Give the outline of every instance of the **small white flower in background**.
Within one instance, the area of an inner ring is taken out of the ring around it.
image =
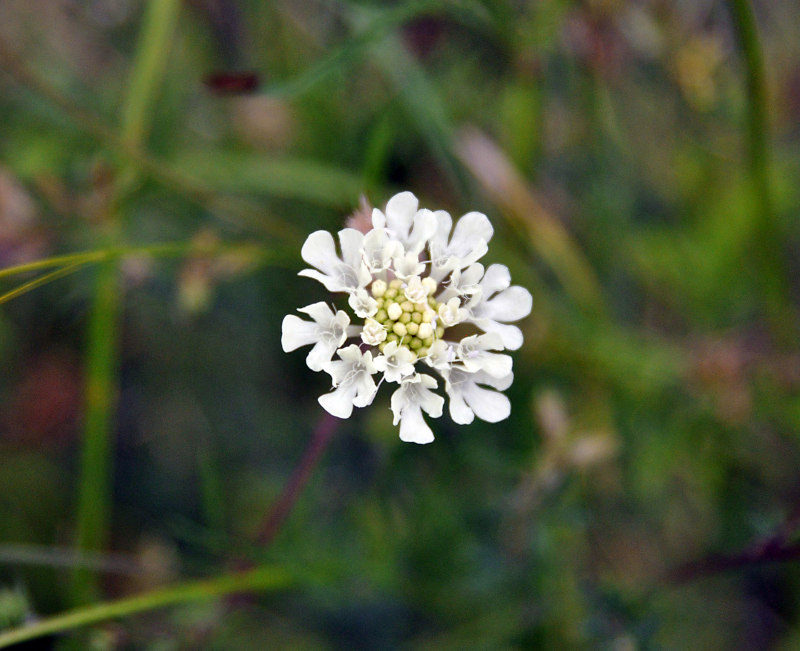
[[[310,234],[301,250],[302,259],[315,268],[299,272],[320,282],[330,291],[345,294],[354,318],[321,302],[298,309],[313,318],[310,322],[288,314],[282,322],[282,347],[287,352],[306,345],[314,345],[305,361],[313,371],[323,370],[331,376],[333,390],[318,398],[321,405],[334,416],[347,419],[354,408],[371,404],[382,381],[398,385],[391,396],[391,410],[402,441],[429,443],[434,437],[422,414],[435,418],[443,413],[444,399],[436,390],[448,395],[450,415],[455,422],[466,425],[476,416],[491,423],[508,418],[511,404],[502,392],[513,382],[512,359],[502,351],[518,349],[522,344],[522,330],[510,324],[530,314],[533,299],[527,289],[511,285],[510,273],[504,265],[494,264],[485,269],[477,260],[487,252],[493,229],[486,215],[470,211],[454,225],[448,212],[419,209],[417,197],[407,191],[391,197],[384,211],[372,210],[372,229],[365,234],[349,227],[338,232],[340,253],[330,233],[321,230]]]

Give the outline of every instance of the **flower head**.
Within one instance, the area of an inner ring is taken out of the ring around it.
[[[282,346],[287,352],[305,345],[314,345],[306,360],[310,369],[329,373],[333,390],[319,398],[320,405],[336,417],[349,418],[354,407],[370,405],[382,381],[398,385],[391,396],[391,410],[402,440],[420,443],[432,442],[434,436],[422,413],[437,419],[443,412],[444,398],[435,391],[443,391],[449,399],[449,413],[456,423],[470,423],[475,416],[492,423],[508,417],[511,404],[501,392],[513,381],[512,358],[501,351],[520,348],[523,332],[509,323],[525,317],[532,308],[532,295],[524,288],[510,285],[510,275],[506,266],[495,264],[486,269],[476,261],[486,253],[494,230],[485,214],[469,212],[454,225],[449,213],[418,208],[418,199],[408,191],[390,198],[385,210],[373,209],[372,230],[362,233],[350,227],[339,231],[339,255],[333,237],[324,230],[310,234],[300,254],[314,268],[299,272],[320,282],[330,291],[344,294],[353,316],[319,302],[300,309],[314,320],[309,322],[289,314],[282,322]]]

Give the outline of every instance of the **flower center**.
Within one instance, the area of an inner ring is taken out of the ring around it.
[[[400,347],[406,347],[418,357],[426,356],[434,341],[444,335],[445,327],[439,318],[439,310],[440,304],[433,296],[436,290],[436,283],[428,278],[422,279],[414,275],[407,284],[396,278],[387,284],[383,281],[377,280],[373,282],[370,290],[378,305],[378,310],[373,318],[383,329],[386,334],[386,338],[377,344],[381,353],[388,343],[394,341]]]

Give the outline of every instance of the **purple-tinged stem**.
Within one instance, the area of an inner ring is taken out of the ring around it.
[[[260,545],[267,546],[274,540],[306,485],[322,454],[338,428],[339,420],[326,412],[315,428],[312,438],[308,445],[300,462],[296,467],[278,499],[277,499],[264,519],[257,535],[256,540]]]

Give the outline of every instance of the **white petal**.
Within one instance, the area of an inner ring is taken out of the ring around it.
[[[339,418],[345,419],[351,416],[353,409],[353,399],[356,391],[355,387],[348,385],[343,385],[334,391],[323,395],[318,398],[318,402],[328,413]]]
[[[324,302],[320,301],[298,309],[298,311],[307,314],[316,322],[321,325],[326,326],[335,315],[329,306]]]
[[[332,292],[344,291],[344,289],[337,280],[314,269],[305,269],[298,272],[298,276],[308,277],[316,280],[325,286],[325,288]]]
[[[452,227],[452,219],[448,212],[441,210],[433,212],[437,223],[437,229],[433,239],[442,246],[446,247]]]
[[[337,344],[333,342],[326,342],[322,340],[318,340],[315,345],[307,355],[306,362],[310,369],[317,372],[323,370],[324,365],[331,361],[334,353],[336,352]]]
[[[512,358],[508,355],[493,353],[484,353],[480,358],[481,369],[491,376],[498,378],[502,378],[508,375],[512,369]]]
[[[342,361],[354,364],[362,363],[362,353],[357,344],[352,344],[339,350],[338,355]],[[365,354],[370,355],[370,361],[372,356],[368,353],[367,353]]]
[[[480,263],[474,263],[462,272],[460,278],[460,285],[463,287],[470,287],[479,283],[484,274],[484,266]]]
[[[510,286],[511,279],[509,270],[505,265],[497,264],[493,264],[488,267],[481,283],[486,300],[493,294]]]
[[[467,405],[461,393],[454,390],[448,391],[449,401],[449,412],[453,421],[458,424],[470,424],[474,419],[474,413]]]
[[[497,294],[490,300],[486,303],[483,316],[502,322],[509,322],[516,321],[523,318],[529,314],[532,308],[532,296],[528,290],[519,286],[513,286]]]
[[[423,444],[431,443],[434,439],[432,431],[425,421],[419,408],[411,406],[403,411],[403,416],[400,425],[399,436],[402,441]]]
[[[487,422],[493,423],[506,419],[510,414],[510,402],[506,396],[499,392],[482,388],[475,384],[470,384],[466,389],[464,395],[466,402],[478,417]]]
[[[444,398],[432,392],[427,392],[419,399],[421,400],[420,404],[423,410],[432,417],[437,418],[441,416],[442,414],[444,403]]]
[[[503,350],[502,338],[496,333],[490,332],[483,335],[478,336],[476,342],[479,347],[483,350]]]
[[[303,346],[315,343],[317,339],[317,324],[303,320],[294,315],[286,315],[282,322],[282,333],[281,344],[284,352],[289,352]]]
[[[334,270],[339,262],[336,252],[334,241],[332,235],[326,231],[320,230],[311,233],[306,240],[301,250],[301,256],[303,260],[312,266],[317,268],[324,272],[329,272]]]
[[[342,259],[344,263],[353,268],[358,268],[361,262],[361,249],[364,238],[364,234],[352,228],[347,228],[339,231],[338,233],[342,255]]]
[[[485,246],[491,240],[493,233],[493,228],[486,215],[478,212],[470,212],[461,217],[456,224],[450,243],[450,249],[457,255],[464,257],[474,248],[476,244],[482,240]]]
[[[413,220],[413,227],[409,236],[409,245],[414,253],[419,253],[426,245],[431,237],[435,235],[437,228],[437,220],[435,214],[429,210],[425,209],[418,211]]]
[[[388,202],[385,210],[387,226],[396,232],[399,237],[403,238],[407,237],[410,228],[418,206],[418,199],[410,192],[406,191],[393,196]]]
[[[372,214],[372,223],[374,229],[381,229],[385,227],[386,220],[384,213],[377,208],[374,208]]]
[[[501,337],[504,348],[510,350],[517,350],[522,346],[523,340],[522,331],[516,326],[503,324],[487,319],[477,319],[479,320],[470,321],[486,332],[495,332]]]
[[[366,373],[362,373],[360,380],[356,384],[357,390],[357,394],[353,401],[354,406],[361,408],[371,404],[377,392],[377,387],[371,376]]]
[[[513,372],[505,376],[498,378],[493,377],[483,372],[475,373],[472,380],[476,383],[488,385],[497,390],[503,391],[509,387],[513,382],[514,377]]]

